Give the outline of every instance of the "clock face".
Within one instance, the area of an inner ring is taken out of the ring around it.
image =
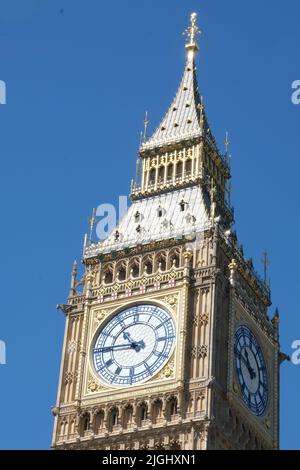
[[[155,305],[147,304],[143,305],[135,305],[120,312],[109,321],[98,334],[92,352],[93,364],[96,372],[104,382],[120,387],[126,387],[143,382],[150,378],[162,368],[171,356],[175,342],[175,326],[172,316],[161,308]]]
[[[244,402],[255,416],[262,416],[266,409],[268,397],[268,383],[266,366],[262,351],[254,335],[247,326],[240,326],[235,333],[235,346],[234,348],[236,369]]]

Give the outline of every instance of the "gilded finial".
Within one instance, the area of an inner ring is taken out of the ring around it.
[[[147,129],[150,122],[148,118],[148,111],[145,112],[144,127],[143,142],[145,143],[147,139]]]
[[[264,275],[264,284],[266,288],[268,283],[267,278],[268,272],[268,268],[270,265],[270,261],[268,257],[268,253],[266,252],[264,252],[263,255],[263,257],[261,261],[263,265]]]
[[[200,114],[200,119],[199,124],[201,129],[203,129],[204,121],[204,112],[203,96],[201,96],[200,99],[200,103],[198,103],[197,108],[199,110]]]
[[[232,206],[232,181],[230,180],[228,184],[228,204],[230,210]]]
[[[89,243],[90,244],[92,243],[92,239],[93,231],[96,220],[96,209],[93,209],[92,213],[92,217],[88,220],[90,225]]]
[[[196,38],[197,34],[201,35],[203,33],[200,29],[197,24],[197,13],[192,13],[190,19],[191,23],[190,25],[183,34],[188,36],[188,40],[185,46],[188,52],[188,58],[193,58],[195,53],[199,50]]]
[[[139,158],[137,158],[136,163],[136,168],[135,181],[136,185],[138,183],[139,173],[139,162],[140,164]]]
[[[225,151],[226,157],[228,153],[228,149],[231,143],[229,140],[229,133],[230,132],[226,131],[225,136],[225,140],[224,144],[225,146]]]
[[[77,272],[77,261],[75,258],[73,265],[73,271],[72,271],[75,275]]]
[[[69,297],[76,295],[76,286],[77,268],[77,261],[75,260],[73,264],[73,267],[71,275],[71,284],[70,288]]]
[[[274,316],[272,320],[273,325],[274,324],[278,324],[279,322],[280,317],[279,315],[279,311],[277,307],[276,307]]]

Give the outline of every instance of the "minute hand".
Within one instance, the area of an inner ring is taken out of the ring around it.
[[[114,345],[101,348],[95,348],[94,351],[96,353],[102,352],[109,351],[113,349],[132,349],[132,345],[130,344],[122,344],[118,345]]]

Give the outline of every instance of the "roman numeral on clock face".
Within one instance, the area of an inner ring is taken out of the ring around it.
[[[144,363],[144,366],[147,372],[151,375],[152,375],[152,371],[148,364],[146,363]]]

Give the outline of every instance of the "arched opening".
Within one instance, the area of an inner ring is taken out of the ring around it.
[[[118,415],[119,413],[117,408],[113,408],[110,412],[109,414],[109,418],[108,423],[109,423],[108,427],[110,432],[114,431],[115,429],[118,425]]]
[[[153,185],[155,183],[156,171],[154,168],[150,170],[149,175],[148,183],[149,185]]]
[[[138,408],[137,418],[138,426],[140,426],[140,427],[146,424],[148,411],[148,408],[146,403],[142,403]]]
[[[117,277],[118,275],[118,281],[124,281],[126,278],[126,268],[123,266],[121,266],[118,271]]]
[[[173,252],[170,256],[170,267],[173,268],[178,268],[180,266],[180,262],[179,255],[177,252]]]
[[[60,437],[62,438],[66,437],[67,431],[67,420],[64,418],[63,418],[60,423]]]
[[[162,166],[159,168],[158,175],[158,182],[160,183],[164,181],[165,169],[166,168]]]
[[[138,261],[134,261],[130,266],[130,273],[131,277],[135,278],[139,277],[139,265]]]
[[[105,284],[111,284],[113,281],[113,272],[112,267],[105,267],[104,270],[103,280]]]
[[[126,429],[130,429],[133,425],[133,407],[130,405],[126,407],[124,411],[123,428]]]
[[[144,259],[142,264],[143,266],[143,274],[150,275],[148,274],[152,274],[153,270],[153,264],[152,259],[147,257],[147,258]]]
[[[166,256],[162,254],[158,254],[156,258],[156,264],[155,266],[156,270],[162,271],[162,272],[166,270]]]
[[[191,175],[192,164],[191,159],[187,159],[186,161],[185,168],[185,173],[186,177],[190,177]]]
[[[170,415],[171,417],[175,415],[177,415],[177,399],[173,399],[171,403],[170,410]]]
[[[99,434],[103,431],[104,427],[104,412],[105,411],[101,410],[95,415],[94,422],[94,432],[96,435]]]
[[[183,166],[182,162],[178,162],[176,168],[176,176],[177,178],[181,178],[182,176],[183,170]]]
[[[174,397],[170,399],[167,405],[167,413],[166,413],[168,422],[169,421],[175,421],[173,420],[177,419],[178,411],[177,399],[178,398]]]
[[[161,400],[159,399],[155,401],[152,406],[152,418],[153,424],[158,424],[162,421],[163,417],[163,404]]]
[[[82,437],[88,434],[90,430],[90,417],[89,413],[87,413],[83,415],[80,420],[79,433],[81,437]]]
[[[170,163],[167,168],[167,178],[168,182],[172,181],[173,177],[174,169],[174,165],[171,163]]]

